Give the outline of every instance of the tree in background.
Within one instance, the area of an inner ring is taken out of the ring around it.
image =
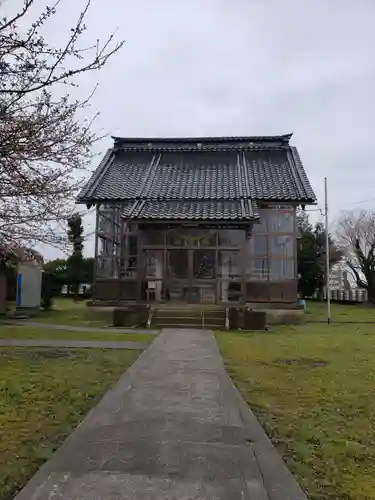
[[[80,279],[80,275],[83,265],[83,252],[84,238],[83,234],[84,230],[81,217],[79,214],[75,214],[68,219],[68,239],[71,244],[73,249],[72,254],[67,261],[67,279],[68,283],[72,288],[74,295],[77,296],[79,291]]]
[[[87,283],[92,285],[94,270],[94,258],[84,258],[83,254],[84,246],[84,229],[81,216],[78,214],[73,214],[68,220],[68,227],[67,236],[72,248],[72,252],[68,259],[58,259],[48,262],[44,266],[44,271],[51,276],[50,283],[50,288],[54,296],[60,294],[63,286],[67,285],[70,291],[77,297],[80,284]]]
[[[301,297],[311,297],[317,292],[321,295],[325,285],[325,230],[322,223],[316,223],[314,227],[310,222],[307,212],[302,211],[297,214],[297,224],[299,231],[298,254],[298,273],[300,277],[298,285],[298,289]],[[342,259],[342,252],[337,246],[331,235],[329,236],[330,268]]]
[[[34,8],[41,4],[35,0],[23,0],[23,7],[17,12],[12,1],[1,3],[0,34],[0,241],[1,247],[34,246],[39,243],[65,244],[65,228],[61,234],[56,234],[58,227],[64,226],[71,212],[71,201],[81,184],[84,172],[91,158],[91,147],[99,138],[91,131],[92,119],[79,120],[77,115],[86,116],[90,97],[82,101],[72,98],[68,90],[75,86],[75,76],[100,69],[123,44],[113,44],[113,35],[101,44],[98,40],[91,48],[82,44],[83,35],[86,29],[85,20],[90,4],[88,0],[82,12],[66,31],[66,42],[60,46],[53,45],[42,34],[45,27],[58,12],[62,0],[55,1],[51,7],[46,5],[36,18]]]
[[[84,258],[83,256],[80,268],[74,268],[74,272],[69,267],[71,264],[71,259],[58,259],[47,262],[44,266],[44,271],[51,275],[51,288],[53,296],[60,295],[64,285],[68,286],[71,291],[73,289],[74,283],[83,284],[93,284],[94,268],[94,258]],[[72,282],[72,276],[74,276],[74,280]]]
[[[83,234],[84,230],[82,222],[82,217],[78,214],[73,214],[68,220],[68,239],[72,246],[73,250],[72,257],[74,257],[82,259],[83,256],[84,238]]]
[[[342,214],[339,218],[337,225],[337,232],[340,244],[347,264],[353,276],[358,287],[366,289],[368,293],[368,298],[370,302],[375,303],[375,212],[362,210],[358,211],[354,210]]]
[[[63,286],[67,284],[67,259],[57,259],[45,263],[43,267],[44,272],[49,275],[49,289],[52,296],[56,296],[60,295]]]

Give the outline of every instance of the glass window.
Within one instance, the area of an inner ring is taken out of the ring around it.
[[[267,218],[268,210],[262,208],[259,212],[260,218],[259,222],[253,224],[253,232],[256,233],[266,233],[267,231]]]
[[[218,264],[219,270],[219,276],[223,278],[227,278],[231,279],[232,278],[241,277],[242,273],[241,272],[241,257],[240,252],[236,251],[219,251],[219,260]]]
[[[290,233],[294,232],[294,212],[283,212],[275,209],[269,211],[268,218],[268,232],[273,233]]]
[[[227,246],[231,247],[242,246],[245,239],[245,230],[229,229],[220,229],[219,232],[219,246]]]
[[[215,247],[217,243],[217,230],[212,230],[197,228],[186,228],[182,229],[168,232],[167,237],[167,244],[172,246],[197,247],[207,246],[211,246]]]
[[[163,251],[147,250],[146,249],[145,254],[146,276],[150,278],[158,278],[163,279]]]
[[[124,259],[121,259],[121,268],[120,273],[122,277],[133,278],[135,278],[137,274],[137,257],[135,256],[130,256]]]
[[[138,247],[138,237],[135,235],[129,235],[128,238],[128,255],[137,255]]]
[[[98,258],[97,261],[97,276],[101,278],[111,278],[113,275],[113,262],[112,258]]]
[[[295,275],[294,274],[295,270],[294,269],[294,259],[275,259],[270,261],[270,281],[281,281],[294,279]]]
[[[268,252],[267,247],[267,236],[265,235],[254,234],[250,240],[249,241],[249,256],[250,258],[255,257],[267,257]]]
[[[198,246],[214,246],[214,248],[217,244],[217,231],[215,230],[207,230],[202,234],[202,238],[198,240]]]
[[[105,238],[98,237],[98,255],[102,257],[108,257],[112,255],[113,251],[113,242]]]
[[[172,250],[168,250],[167,258],[168,266],[168,272],[169,276],[176,278],[188,278],[188,250],[184,249],[174,249]]]
[[[193,259],[193,267],[194,265],[193,273],[194,277],[199,279],[214,278],[216,274],[215,269],[215,258],[216,254],[215,250],[194,250]]]
[[[267,258],[259,258],[255,259],[249,259],[247,266],[247,275],[249,279],[256,280],[267,280],[269,273],[269,262]]]
[[[270,236],[269,240],[270,246],[270,257],[293,257],[294,253],[294,239],[293,235],[279,235],[275,236]]]
[[[109,235],[111,231],[111,224],[110,220],[106,217],[104,215],[100,214],[99,216],[98,225],[98,232],[101,233],[105,235]]]
[[[145,244],[148,245],[164,245],[165,243],[165,232],[162,230],[156,231],[158,230],[148,230],[144,232]]]
[[[176,246],[185,246],[185,241],[183,237],[182,233],[174,230],[171,230],[167,232],[167,245]]]

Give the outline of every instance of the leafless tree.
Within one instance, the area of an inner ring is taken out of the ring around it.
[[[351,211],[343,213],[338,221],[338,237],[345,256],[346,261],[355,279],[357,286],[367,289],[369,300],[375,304],[375,212],[369,211],[362,210],[358,211]]]
[[[85,73],[99,70],[124,42],[115,44],[113,34],[103,43],[97,42],[95,46],[89,47],[81,45],[82,35],[86,29],[85,20],[91,0],[87,0],[83,10],[68,31],[66,43],[58,47],[51,45],[42,34],[44,26],[57,14],[62,0],[57,0],[53,6],[47,6],[35,19],[31,15],[31,8],[35,6],[37,0],[23,0],[23,6],[12,17],[0,19],[0,243],[4,246],[34,245],[39,242],[60,244],[60,238],[56,231],[57,226],[64,223],[71,214],[71,202],[82,181],[83,173],[91,158],[92,145],[99,139],[91,127],[93,118],[79,121],[78,114],[86,115],[90,99],[90,95],[83,101],[73,99],[68,91],[76,84],[76,77]],[[22,30],[19,24],[22,19]]]

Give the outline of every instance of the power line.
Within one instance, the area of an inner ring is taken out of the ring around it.
[[[353,205],[357,205],[370,201],[375,201],[375,197],[371,197],[373,198],[368,198],[358,202],[351,204]]]

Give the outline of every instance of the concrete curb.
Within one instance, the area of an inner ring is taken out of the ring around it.
[[[63,339],[59,340],[47,339],[0,339],[0,347],[35,347],[81,349],[91,348],[106,349],[138,349],[143,350],[148,346],[148,342],[114,341],[101,341],[79,340],[75,340]]]
[[[26,327],[46,329],[69,331],[80,332],[84,332],[88,333],[90,332],[113,333],[124,334],[126,337],[126,334],[144,334],[157,335],[160,330],[150,329],[122,328],[110,327],[95,327],[75,325],[69,325],[49,323],[45,323],[21,320],[0,320],[0,325],[3,325],[13,327]]]
[[[284,462],[255,416],[243,399],[238,390],[232,382],[233,390],[235,391],[244,425],[247,431],[254,450],[267,492],[270,500],[307,500],[307,497]]]

